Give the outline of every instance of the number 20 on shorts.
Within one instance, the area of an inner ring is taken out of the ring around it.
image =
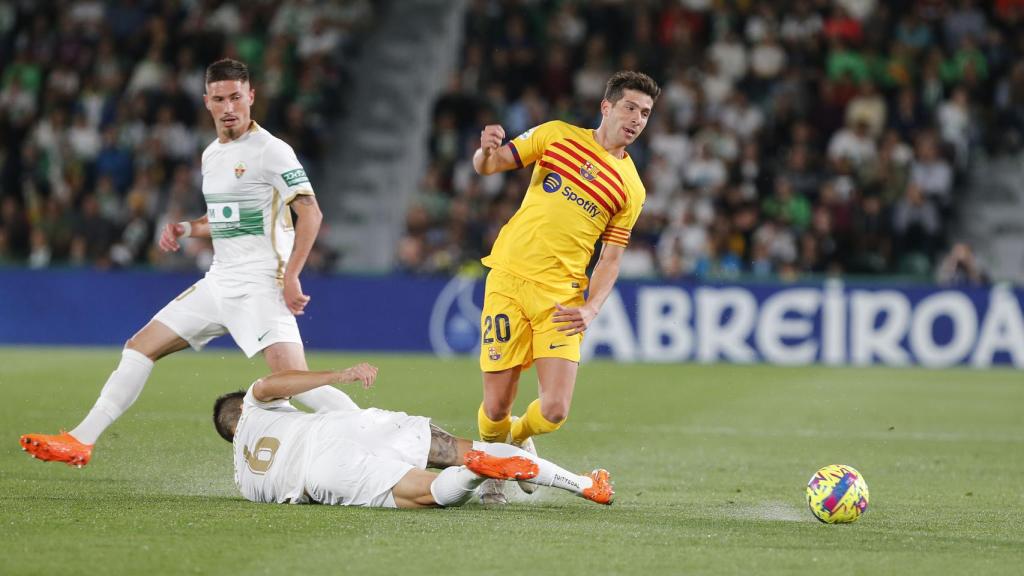
[[[510,320],[506,314],[498,314],[492,317],[486,315],[483,320],[484,328],[482,339],[482,344],[490,344],[495,342],[495,338],[499,343],[507,342],[511,337]]]

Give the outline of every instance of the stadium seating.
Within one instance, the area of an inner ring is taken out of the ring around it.
[[[781,278],[841,274],[933,276],[951,245],[962,239],[985,242],[998,226],[974,227],[964,200],[979,166],[1011,166],[998,160],[1020,150],[1024,125],[1020,117],[1024,78],[1015,37],[1023,19],[1017,2],[871,2],[795,0],[751,3],[673,2],[504,2],[479,0],[449,5],[465,11],[455,68],[427,121],[407,111],[410,93],[430,97],[435,88],[424,88],[431,63],[421,59],[411,71],[390,100],[415,141],[427,132],[423,152],[430,158],[417,186],[395,176],[422,165],[383,134],[364,134],[351,142],[368,150],[382,143],[402,164],[388,168],[379,161],[338,161],[337,137],[324,133],[342,117],[352,83],[351,57],[392,4],[367,2],[192,3],[100,0],[70,3],[6,3],[0,6],[0,262],[39,268],[58,265],[109,267],[148,265],[190,271],[207,265],[212,252],[204,242],[189,242],[184,253],[167,255],[153,249],[153,236],[164,223],[201,212],[197,155],[212,137],[212,125],[201,104],[203,66],[216,57],[228,54],[250,62],[260,90],[254,115],[258,121],[292,144],[314,179],[337,188],[339,169],[352,176],[327,213],[326,233],[309,260],[311,268],[336,271],[339,249],[353,265],[431,275],[477,269],[503,221],[517,208],[528,171],[484,179],[474,176],[469,160],[482,124],[500,121],[511,136],[552,117],[593,126],[604,80],[616,68],[649,71],[665,88],[647,131],[630,150],[648,187],[648,200],[622,267],[623,276],[702,279]],[[990,251],[1015,257],[1015,238],[998,237]],[[401,192],[381,197],[380,186],[359,187],[385,179]],[[393,85],[397,72],[374,79],[382,91]],[[368,244],[375,249],[359,262],[352,250]],[[416,44],[411,31],[393,49]],[[416,3],[423,11],[449,4]]]
[[[461,67],[437,105],[430,147],[432,161],[407,218],[407,230],[396,251],[402,269],[415,273],[444,275],[470,266],[488,250],[498,228],[519,203],[524,173],[481,179],[471,172],[470,155],[484,121],[501,122],[511,136],[550,118],[594,127],[604,79],[616,69],[633,68],[649,72],[665,89],[645,134],[629,149],[647,185],[648,200],[623,264],[624,276],[717,279],[738,277],[777,278],[842,274],[901,275],[929,278],[956,234],[968,173],[980,152],[999,155],[1020,139],[1019,113],[1011,104],[1024,69],[1015,64],[1013,38],[1022,18],[1013,3],[809,2],[714,3],[695,0],[679,2],[582,3],[469,3]],[[997,137],[992,127],[1000,123],[1012,130]]]
[[[100,267],[152,265],[160,268],[194,270],[208,265],[211,254],[208,242],[188,242],[184,253],[167,255],[154,249],[153,239],[165,222],[198,216],[204,209],[199,189],[199,154],[216,135],[202,102],[205,65],[226,55],[246,61],[259,89],[252,117],[290,144],[314,179],[324,170],[326,127],[343,111],[348,57],[363,31],[372,26],[374,3],[364,0],[325,3],[298,1],[248,3],[228,2],[136,2],[121,0],[80,2],[25,2],[0,4],[0,261],[40,268],[61,265]],[[330,268],[330,247],[322,243],[311,256],[309,267]]]

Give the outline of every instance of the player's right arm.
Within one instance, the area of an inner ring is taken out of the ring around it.
[[[180,247],[178,239],[186,234],[186,226],[180,223],[167,223],[161,233],[159,241],[159,247],[166,252],[177,251]],[[188,222],[190,228],[188,236],[210,238],[210,230],[208,220],[208,216],[205,215],[197,219]]]
[[[481,175],[488,175],[506,171],[520,167],[510,145],[502,145],[506,135],[504,129],[499,125],[486,125],[481,133],[480,146],[473,155],[473,165],[476,172]]]
[[[284,399],[292,397],[325,385],[335,385],[352,382],[360,382],[365,390],[373,385],[378,371],[377,367],[367,363],[361,363],[346,369],[338,371],[322,371],[314,372],[298,370],[290,370],[278,372],[258,380],[253,386],[253,395],[259,402],[267,402],[278,399]]]

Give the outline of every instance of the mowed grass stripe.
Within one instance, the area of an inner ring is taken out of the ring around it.
[[[617,504],[607,509],[548,489],[533,499],[518,497],[504,510],[487,510],[474,503],[461,509],[418,512],[252,504],[239,499],[232,482],[230,447],[214,433],[208,418],[213,399],[225,391],[243,388],[265,371],[262,359],[248,360],[233,348],[181,353],[159,363],[138,403],[103,436],[91,464],[82,470],[34,462],[16,448],[18,434],[74,426],[86,412],[120,356],[118,349],[0,348],[0,438],[8,447],[0,455],[0,574],[339,573],[391,574],[414,567],[432,572],[476,575],[514,572],[617,573],[786,574],[841,570],[855,574],[1016,573],[1024,558],[1022,510],[1024,380],[1017,371],[928,370],[678,365],[622,365],[600,360],[583,364],[572,413],[562,431],[538,441],[541,454],[580,472],[600,465],[613,471],[618,493]],[[425,356],[379,355],[366,357],[382,368],[377,388],[350,391],[358,403],[428,415],[456,434],[473,435],[481,381],[474,359],[444,361]],[[871,487],[871,508],[862,520],[850,526],[822,526],[805,509],[802,486],[816,468],[836,461],[858,466]],[[312,368],[345,367],[363,356],[313,353]],[[533,371],[522,376],[517,411],[537,395]]]

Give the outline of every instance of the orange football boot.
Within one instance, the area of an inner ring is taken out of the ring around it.
[[[593,481],[593,485],[582,492],[581,496],[596,503],[607,505],[611,505],[614,500],[614,491],[609,472],[603,469],[598,469],[593,471],[588,475]]]
[[[21,436],[20,443],[23,451],[26,451],[35,458],[45,461],[63,462],[70,466],[81,468],[90,462],[93,445],[85,445],[66,432],[62,430],[60,434],[55,435],[35,434],[26,434]]]
[[[488,478],[504,480],[522,480],[535,478],[539,472],[539,468],[537,464],[526,458],[518,456],[506,457],[497,457],[478,450],[471,450],[466,453],[464,461],[467,468],[477,474]]]

